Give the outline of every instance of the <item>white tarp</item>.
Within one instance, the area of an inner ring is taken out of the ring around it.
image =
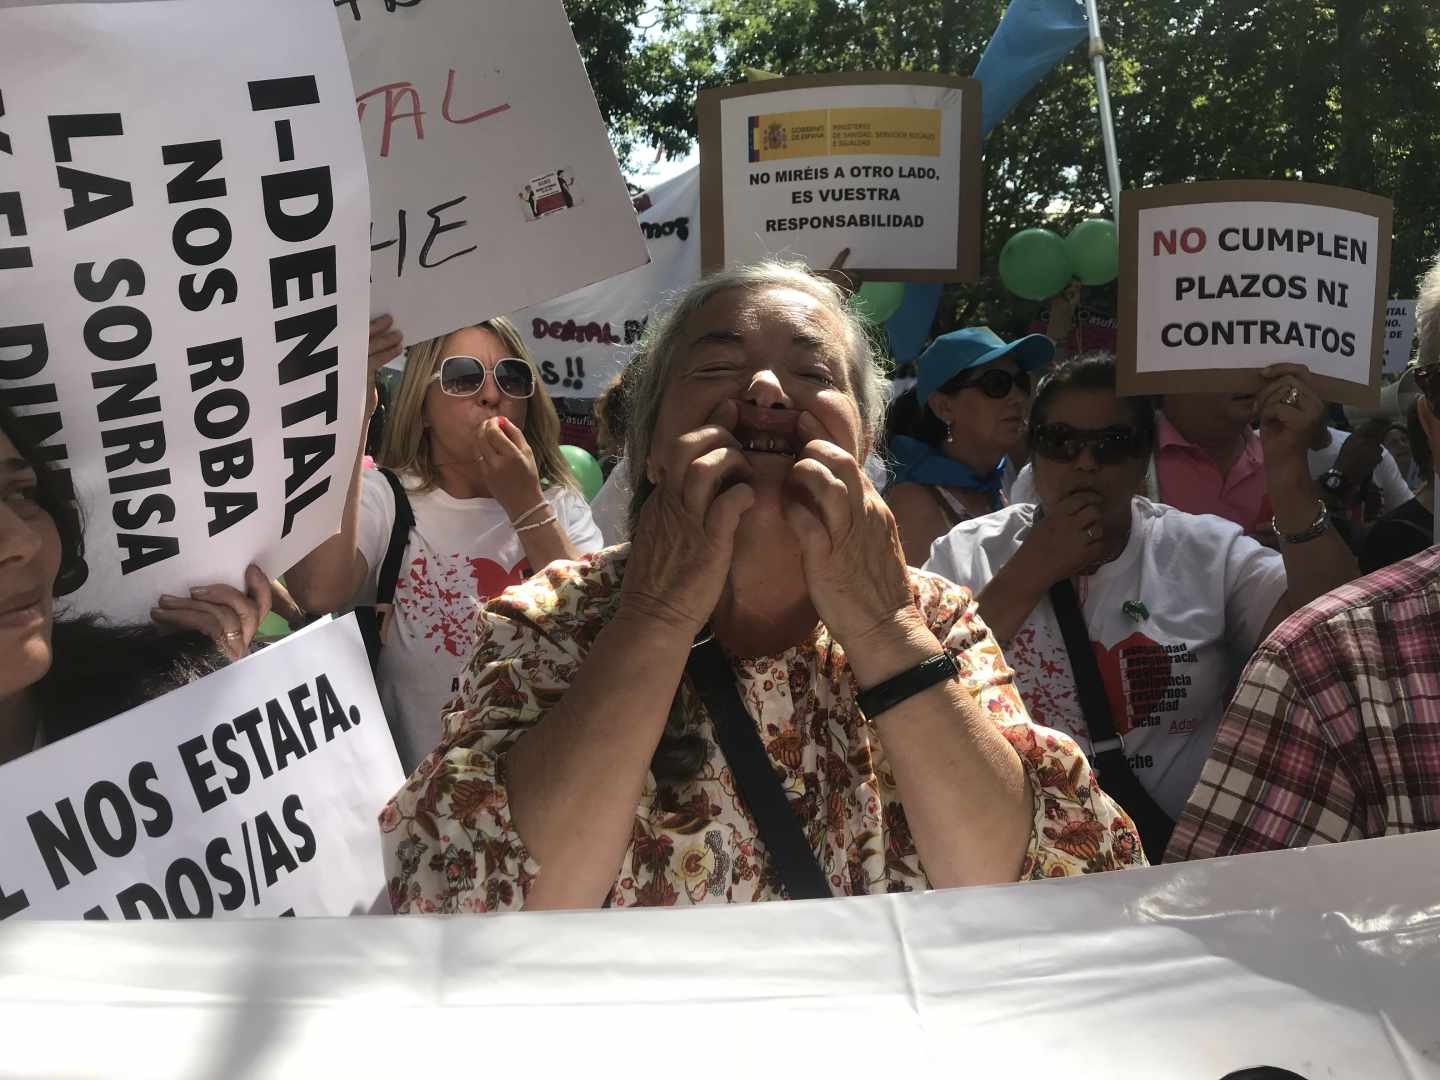
[[[349,54],[372,185],[372,311],[391,314],[411,344],[595,282],[643,264],[646,248],[561,0],[466,0],[462,3],[334,0]]]
[[[537,363],[549,393],[559,397],[593,398],[599,396],[630,359],[652,313],[700,277],[699,178],[697,166],[655,187],[636,201],[651,263],[578,291],[511,314]]]
[[[0,920],[341,915],[371,910],[384,881],[377,820],[379,809],[404,781],[354,616],[312,627],[157,700],[0,767]]]
[[[478,1075],[632,1077],[640,1073],[768,1078],[824,1075],[1131,1080],[1218,1080],[1237,1069],[1272,1064],[1311,1080],[1375,1080],[1440,1076],[1440,833],[1016,886],[855,899],[683,910],[171,924],[0,924],[0,1027],[8,1076],[385,1077],[464,1066]]]
[[[262,0],[238,4],[183,2],[0,7],[0,400],[26,414],[53,465],[67,472],[86,514],[88,579],[70,603],[123,620],[144,620],[159,595],[213,582],[238,584],[251,560],[277,575],[337,528],[360,428],[362,365],[366,334],[368,190],[345,52],[329,5]]]

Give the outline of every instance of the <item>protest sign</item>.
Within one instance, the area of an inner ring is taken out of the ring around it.
[[[846,269],[863,270],[870,280],[966,281],[978,278],[980,243],[980,89],[973,79],[908,72],[808,76],[764,81],[702,91],[698,105],[701,185],[702,265],[708,271],[774,257],[799,259],[814,267],[828,267],[843,249],[850,248]]]
[[[542,379],[553,397],[593,398],[600,395],[629,360],[652,314],[668,297],[682,291],[700,277],[698,169],[691,169],[645,193],[635,201],[650,258],[649,264],[565,296],[515,312],[512,316],[540,370]]]
[[[1416,299],[1406,300],[1390,300],[1386,303],[1384,370],[1386,374],[1397,375],[1403,372],[1408,365],[1416,333]]]
[[[258,0],[245,4],[116,3],[0,8],[0,402],[21,412],[46,461],[73,487],[86,519],[85,580],[71,605],[122,619],[144,619],[159,596],[218,581],[237,585],[252,560],[277,575],[337,528],[359,435],[365,346],[367,187],[344,52],[330,9],[286,0]]]
[[[1119,388],[1123,394],[1256,390],[1255,369],[1283,361],[1307,365],[1326,399],[1370,408],[1378,401],[1393,212],[1390,200],[1349,190],[1299,183],[1247,181],[1180,185],[1121,193]]]
[[[415,0],[337,0],[334,4],[349,54],[372,187],[372,312],[390,314],[412,344],[578,288],[644,264],[646,248],[561,0],[482,0],[445,4]]]
[[[383,887],[384,876],[376,815],[404,780],[353,615],[315,626],[150,703],[0,767],[0,918],[113,919],[346,914],[368,911]]]

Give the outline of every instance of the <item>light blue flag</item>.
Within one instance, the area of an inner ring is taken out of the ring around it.
[[[930,336],[930,332],[941,296],[942,288],[940,283],[913,283],[907,283],[901,305],[885,324],[892,357],[897,364],[912,363],[917,359]]]
[[[1051,71],[1061,58],[1088,36],[1088,23],[1084,5],[1073,0],[1011,0],[973,75],[982,85],[982,136],[987,135],[1019,101]]]

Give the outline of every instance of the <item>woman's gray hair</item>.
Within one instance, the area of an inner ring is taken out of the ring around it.
[[[681,294],[668,309],[652,318],[631,366],[625,456],[634,494],[630,509],[632,523],[653,489],[646,467],[661,405],[684,346],[684,329],[689,319],[714,297],[732,290],[792,289],[814,297],[839,320],[849,388],[860,415],[865,453],[875,447],[884,422],[885,403],[884,380],[862,320],[849,306],[840,287],[810,272],[803,264],[768,261],[709,275]]]
[[[1416,366],[1423,367],[1440,364],[1440,256],[1421,281],[1416,307],[1418,347]]]

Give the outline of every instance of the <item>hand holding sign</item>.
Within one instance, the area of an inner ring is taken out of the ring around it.
[[[206,635],[233,661],[248,655],[251,640],[271,609],[272,598],[269,580],[258,567],[251,565],[245,573],[246,593],[225,585],[209,585],[191,589],[189,598],[161,595],[156,608],[151,609],[151,619],[158,624],[177,630],[190,630]]]
[[[395,325],[392,316],[382,315],[370,321],[368,344],[368,370],[372,380],[376,371],[400,355],[404,346],[404,336]]]
[[[1267,462],[1273,459],[1287,461],[1306,458],[1315,438],[1316,429],[1324,425],[1324,403],[1311,386],[1310,373],[1302,364],[1277,364],[1262,370],[1263,387],[1257,399],[1257,412],[1260,434]]]

